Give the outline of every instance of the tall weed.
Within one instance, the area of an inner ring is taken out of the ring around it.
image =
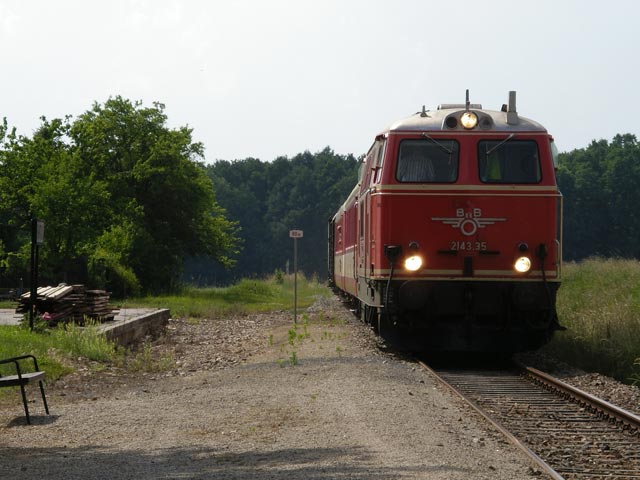
[[[630,381],[634,371],[634,363],[640,352],[640,263],[633,260],[592,258],[579,263],[565,263],[563,283],[559,291],[557,305],[560,323],[567,327],[567,331],[557,333],[553,340],[545,349],[563,360],[585,369],[599,372],[624,381]]]
[[[76,356],[81,356],[91,360],[102,362],[113,360],[115,355],[115,345],[103,335],[99,334],[97,329],[97,325],[91,324],[80,327],[73,323],[69,323],[52,330],[52,336],[59,349],[69,352]]]

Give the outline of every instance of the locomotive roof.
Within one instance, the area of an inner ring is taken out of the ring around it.
[[[408,117],[394,122],[387,127],[383,132],[402,131],[465,131],[460,128],[449,129],[445,124],[445,119],[453,114],[460,114],[465,111],[465,105],[444,105],[434,111],[424,110]],[[517,116],[517,123],[507,123],[507,112],[503,111],[487,110],[482,109],[481,105],[472,104],[468,110],[474,112],[481,118],[486,117],[490,117],[491,121],[491,125],[484,128],[479,126],[473,130],[468,130],[469,133],[481,131],[529,132],[533,131],[546,132],[546,128],[537,122],[521,116]]]

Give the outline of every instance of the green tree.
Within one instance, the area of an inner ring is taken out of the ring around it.
[[[640,246],[637,241],[640,236],[640,215],[637,208],[640,203],[640,191],[638,187],[640,180],[640,147],[634,135],[626,134],[615,136],[609,146],[606,157],[607,170],[605,176],[605,182],[607,193],[611,226],[608,238],[612,248],[609,254],[617,256],[640,258]]]
[[[565,236],[564,255],[566,259],[579,259],[594,255],[640,258],[640,247],[637,243],[637,239],[640,234],[640,217],[636,207],[640,202],[640,190],[636,187],[640,181],[640,148],[634,134],[615,135],[611,143],[605,140],[593,141],[586,149],[579,149],[560,155],[560,163],[557,176],[559,185],[564,197],[564,232]]]
[[[224,210],[216,203],[212,185],[200,162],[203,158],[203,145],[192,141],[192,130],[186,127],[167,129],[164,105],[158,103],[146,108],[140,103],[117,97],[108,100],[104,105],[94,104],[92,109],[79,117],[70,130],[70,135],[87,171],[106,183],[113,210],[110,214],[110,225],[135,225],[115,244],[130,243],[116,252],[108,252],[119,258],[128,257],[128,263],[144,288],[156,291],[174,287],[184,258],[188,256],[201,255],[213,258],[224,266],[233,265],[231,256],[236,250],[235,225],[226,218]],[[105,248],[113,243],[104,241]]]
[[[196,255],[210,257],[225,266],[231,266],[237,249],[236,225],[227,219],[224,211],[216,202],[211,181],[202,166],[203,146],[193,142],[190,128],[168,129],[163,104],[156,103],[150,107],[115,96],[102,105],[97,103],[74,121],[69,119],[48,121],[43,118],[41,127],[29,138],[7,134],[6,122],[0,130],[3,140],[0,165],[0,216],[5,222],[0,232],[6,266],[13,253],[23,260],[28,253],[28,226],[31,214],[46,221],[45,245],[42,249],[42,275],[52,281],[88,281],[111,289],[117,293],[171,289],[179,278],[184,258]]]

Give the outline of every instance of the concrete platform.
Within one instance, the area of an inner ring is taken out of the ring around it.
[[[0,309],[0,325],[18,325],[23,316],[22,314],[16,314],[14,309]]]
[[[170,317],[170,313],[169,309],[122,309],[112,322],[105,322],[98,327],[100,332],[104,333],[109,339],[117,342],[118,344],[126,346],[134,342],[147,336],[156,336],[163,331]]]
[[[170,311],[166,309],[130,308],[121,308],[118,314],[115,316],[114,321],[102,323],[99,327],[99,331],[103,332],[108,338],[113,340],[122,345],[127,345],[132,343],[138,339],[143,338],[148,335],[157,335],[166,325],[170,317]],[[13,309],[0,309],[0,325],[18,325],[22,318],[22,314],[16,314]]]

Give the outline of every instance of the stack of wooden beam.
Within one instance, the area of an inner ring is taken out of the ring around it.
[[[41,287],[37,288],[36,313],[51,324],[56,324],[60,322],[68,322],[72,321],[80,325],[84,324],[87,319],[100,322],[114,320],[115,312],[109,305],[109,293],[103,290],[86,290],[85,285],[71,285],[61,284],[56,287]],[[30,293],[25,293],[20,298],[16,313],[25,313],[29,311]]]

